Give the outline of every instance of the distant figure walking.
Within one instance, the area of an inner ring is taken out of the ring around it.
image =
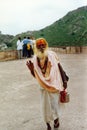
[[[22,52],[23,46],[22,48],[23,45],[21,41],[21,37],[18,37],[17,44],[16,42],[17,47],[18,57],[18,59],[22,59]]]

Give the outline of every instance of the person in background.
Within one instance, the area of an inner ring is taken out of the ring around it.
[[[22,39],[23,49],[23,57],[26,58],[27,56],[27,41],[26,43],[27,39],[25,36],[23,40]]]
[[[36,39],[34,53],[34,57],[30,60],[26,62],[26,64],[31,73],[36,79],[38,82],[40,86],[41,97],[42,109],[44,120],[45,121],[47,126],[47,130],[52,130],[51,124],[52,120],[54,124],[54,128],[58,128],[59,126],[60,108],[61,104],[59,99],[60,93],[65,87],[66,90],[67,86],[67,82],[66,79],[63,83],[62,79],[58,66],[59,63],[60,65],[59,59],[56,54],[55,52],[51,51],[48,50],[48,45],[47,41],[43,38],[38,38],[40,39]]]
[[[27,39],[25,36],[23,40],[22,39],[23,47],[23,57],[27,57],[28,58],[32,57],[32,50],[33,52],[32,47],[32,41],[28,35]]]
[[[27,37],[27,42],[28,40],[27,45],[27,56],[28,58],[32,57],[32,51],[33,53],[32,44],[32,39],[29,37]]]
[[[31,47],[32,45],[32,52],[31,52],[33,57],[34,53],[34,47],[35,41],[35,37],[32,36],[31,38],[32,42]]]
[[[22,59],[22,55],[23,45],[21,41],[21,37],[18,37],[17,44],[16,42],[17,47],[18,57],[18,59]]]

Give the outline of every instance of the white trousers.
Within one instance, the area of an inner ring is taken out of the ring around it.
[[[45,122],[48,123],[49,123],[57,118],[59,118],[60,112],[60,108],[59,97],[59,93],[53,93],[49,92],[44,89],[41,89],[41,95],[42,109],[43,117]]]
[[[22,57],[22,50],[18,50],[18,59],[21,59]]]

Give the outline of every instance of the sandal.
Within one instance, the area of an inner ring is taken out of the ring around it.
[[[58,128],[59,126],[59,120],[58,117],[55,121],[54,119],[54,128]]]
[[[47,123],[47,130],[51,130],[51,127],[49,123]]]

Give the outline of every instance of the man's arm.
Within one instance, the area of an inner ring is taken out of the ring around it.
[[[32,75],[35,77],[34,70],[34,66],[32,62],[31,61],[27,61],[26,64]]]
[[[60,63],[58,63],[58,65],[62,79],[63,83],[63,86],[66,90],[67,86],[67,83],[69,79],[69,77],[67,76]]]

